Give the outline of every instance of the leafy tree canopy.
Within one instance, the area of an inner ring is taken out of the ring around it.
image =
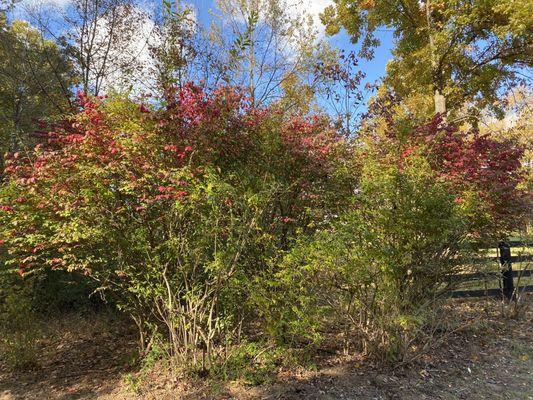
[[[56,116],[61,115],[70,109],[71,84],[73,80],[71,66],[65,59],[57,45],[53,41],[44,39],[38,31],[22,21],[7,22],[6,17],[0,17],[0,154],[10,149],[14,151],[19,149],[30,141],[28,134],[36,130],[38,121]]]
[[[368,58],[373,57],[373,49],[380,43],[376,33],[383,28],[394,30],[396,45],[393,52],[394,58],[388,65],[385,84],[404,97],[423,94],[430,96],[437,94],[445,97],[448,110],[458,110],[466,104],[481,108],[487,106],[499,111],[494,105],[502,88],[515,86],[520,80],[522,70],[531,66],[533,51],[533,6],[531,2],[516,0],[424,0],[335,0],[335,5],[327,8],[321,16],[329,34],[337,34],[343,27],[351,37],[352,42],[362,42],[361,55]],[[446,111],[442,108],[436,107],[438,111]]]

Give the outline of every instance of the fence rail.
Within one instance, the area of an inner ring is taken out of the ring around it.
[[[514,240],[510,240],[505,242],[511,247],[532,247],[533,245],[533,241]],[[492,246],[485,243],[486,244],[474,244],[473,246],[479,249],[490,249],[494,248]]]
[[[492,262],[499,262],[501,257],[482,257],[480,258],[475,258],[471,259],[459,258],[454,261],[456,265],[469,264],[480,264]],[[528,262],[533,262],[533,254],[528,255],[511,256],[510,261],[511,263]]]
[[[458,260],[456,264],[477,264],[489,262],[499,262],[501,267],[501,271],[469,273],[455,275],[451,277],[451,282],[456,283],[462,283],[486,279],[500,279],[500,288],[465,290],[459,290],[453,291],[448,295],[453,298],[494,297],[500,297],[504,296],[511,299],[518,294],[529,292],[533,292],[533,285],[523,285],[515,288],[514,283],[514,278],[530,277],[533,276],[533,270],[512,270],[512,264],[522,262],[533,262],[533,254],[527,255],[511,256],[511,247],[533,247],[530,242],[518,241],[509,241],[507,242],[500,242],[498,246],[498,257],[488,257],[471,260]]]
[[[492,289],[488,289],[466,290],[459,290],[451,292],[449,297],[454,298],[468,298],[491,297],[504,297],[503,289],[497,288]],[[528,286],[522,286],[515,289],[520,293],[528,293],[533,292],[533,285],[526,285]]]
[[[466,282],[487,279],[491,279],[502,278],[502,272],[492,271],[490,272],[483,272],[469,273],[454,275],[450,278],[454,282]],[[513,270],[512,273],[513,278],[529,277],[533,276],[533,270]]]

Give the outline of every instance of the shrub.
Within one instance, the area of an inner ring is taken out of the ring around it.
[[[304,339],[314,341],[335,325],[343,328],[347,346],[355,342],[358,349],[384,360],[405,360],[431,336],[439,322],[438,315],[443,294],[450,288],[450,274],[457,272],[460,258],[472,256],[468,243],[501,231],[502,226],[494,227],[493,223],[501,217],[504,200],[518,200],[519,165],[515,162],[520,152],[511,148],[506,154],[513,154],[512,160],[496,157],[492,150],[504,146],[494,144],[489,138],[479,139],[434,122],[407,135],[396,135],[389,130],[382,135],[375,131],[368,137],[360,137],[363,142],[357,157],[361,170],[360,179],[350,205],[326,227],[307,238],[302,238],[299,244],[289,251],[266,285],[275,295],[270,302],[260,294],[258,304],[269,321],[273,333],[284,342]],[[486,176],[497,176],[507,191],[503,192],[498,184],[487,185]],[[429,131],[433,132],[428,141],[421,135]],[[450,146],[454,149],[451,154],[444,152]],[[480,151],[471,152],[470,147]]]
[[[317,343],[325,329],[337,324],[343,327],[347,345],[356,342],[365,352],[386,359],[406,359],[419,335],[436,322],[437,303],[457,265],[456,258],[467,250],[466,243],[509,229],[506,225],[493,228],[509,202],[519,202],[519,148],[443,124],[438,118],[418,128],[388,120],[356,138],[342,138],[322,116],[286,116],[271,108],[254,108],[240,91],[225,86],[209,92],[192,84],[169,92],[163,102],[151,107],[124,99],[94,99],[80,94],[80,113],[52,127],[32,153],[9,155],[5,171],[7,179],[0,192],[0,245],[7,251],[5,271],[31,277],[49,270],[76,272],[97,282],[96,291],[112,298],[116,305],[133,318],[139,329],[141,351],[154,355],[153,346],[169,351],[175,364],[197,371],[219,371],[231,375],[223,366],[239,366],[257,350],[254,343],[230,348],[265,331],[284,346]]]
[[[47,134],[45,143],[27,157],[15,153],[9,158],[6,172],[10,178],[1,195],[3,232],[9,252],[8,265],[26,276],[46,268],[77,271],[97,281],[100,290],[114,297],[119,307],[132,316],[139,328],[141,346],[149,346],[154,335],[164,335],[175,360],[197,367],[207,368],[225,354],[223,348],[241,335],[243,324],[249,327],[254,320],[254,311],[248,301],[253,280],[265,270],[269,260],[276,257],[279,249],[288,249],[297,234],[311,230],[342,200],[344,182],[331,174],[346,146],[324,119],[295,117],[286,120],[272,110],[252,108],[238,91],[224,87],[209,94],[197,87],[190,85],[167,96],[165,108],[149,111],[146,106],[119,99],[101,100],[80,96],[82,111]]]

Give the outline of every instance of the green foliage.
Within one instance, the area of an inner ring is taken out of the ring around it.
[[[456,269],[458,256],[469,255],[467,242],[503,232],[508,226],[493,227],[493,223],[519,195],[521,148],[472,132],[463,132],[437,118],[415,128],[410,120],[392,116],[388,107],[375,102],[375,116],[355,140],[339,134],[323,116],[284,116],[276,107],[259,108],[239,90],[224,86],[210,92],[199,86],[188,84],[168,91],[163,106],[148,107],[123,98],[99,99],[79,94],[80,113],[58,125],[32,153],[8,155],[5,171],[7,180],[0,190],[0,250],[5,252],[4,276],[20,275],[38,285],[49,280],[58,283],[68,273],[89,278],[96,283],[87,287],[107,297],[138,324],[140,350],[147,366],[168,355],[170,370],[186,368],[201,375],[212,373],[256,383],[269,379],[270,373],[298,351],[304,352],[335,330],[343,332],[346,350],[357,349],[384,360],[406,360],[421,345],[430,340],[437,324],[441,296],[449,287],[449,277]],[[41,301],[68,303],[70,295],[53,295],[54,285],[46,286]],[[271,347],[249,340],[264,332]]]
[[[482,200],[473,193],[463,192],[462,202],[457,200],[457,187],[440,177],[424,154],[411,153],[407,155],[399,150],[398,142],[387,143],[373,137],[360,152],[361,172],[358,190],[351,203],[336,220],[310,237],[302,239],[272,271],[271,279],[263,282],[269,288],[270,296],[260,292],[258,305],[270,323],[271,332],[284,342],[299,340],[315,341],[335,324],[344,330],[347,349],[353,345],[366,354],[386,360],[408,360],[416,346],[424,345],[425,332],[431,332],[438,323],[439,304],[449,285],[449,276],[457,271],[458,265],[454,260],[459,256],[468,256],[468,242],[483,220]],[[484,228],[491,230],[486,217]]]
[[[283,117],[274,109],[255,109],[239,91],[225,87],[209,93],[192,84],[168,94],[165,107],[154,111],[125,99],[98,100],[79,95],[83,111],[49,135],[49,144],[37,147],[31,156],[10,155],[6,170],[9,179],[0,192],[1,247],[7,251],[4,270],[41,283],[43,277],[59,280],[64,272],[75,272],[96,281],[95,290],[111,299],[138,324],[141,353],[149,365],[168,353],[171,371],[184,367],[199,374],[213,373],[257,383],[269,378],[269,372],[287,360],[288,349],[308,350],[333,330],[342,330],[347,351],[354,348],[384,360],[407,360],[417,347],[429,341],[437,323],[442,295],[449,289],[449,276],[457,270],[457,257],[470,256],[467,243],[504,231],[492,224],[518,196],[520,149],[475,133],[461,132],[437,118],[415,129],[407,120],[387,118],[385,109],[357,139],[357,147],[336,133],[324,118]],[[249,341],[259,330],[274,340],[271,348]]]
[[[94,281],[83,275],[56,269],[55,270],[47,269],[33,276],[25,281],[24,284],[32,294],[32,306],[40,316],[49,316],[72,312],[83,314],[93,311],[102,309],[108,306],[112,305],[111,299],[107,299],[107,306],[103,299],[94,291],[97,287]]]
[[[330,35],[344,28],[355,42],[362,41],[361,55],[369,58],[378,42],[375,33],[383,27],[395,30],[396,44],[386,77],[360,128],[353,110],[365,100],[357,88],[365,74],[354,72],[356,57],[339,54],[320,41],[310,19],[290,12],[290,0],[217,1],[221,13],[204,39],[191,9],[163,0],[160,44],[150,49],[157,69],[160,97],[141,103],[123,97],[95,98],[79,93],[76,105],[72,100],[73,70],[59,44],[46,38],[24,21],[8,21],[3,10],[13,2],[0,2],[0,324],[2,355],[14,369],[31,368],[37,361],[38,317],[71,310],[82,312],[100,305],[103,298],[133,319],[138,329],[141,372],[126,379],[137,393],[149,370],[162,360],[172,372],[184,368],[201,376],[215,375],[252,384],[265,383],[286,364],[300,364],[314,347],[333,334],[342,333],[346,352],[356,350],[382,360],[405,361],[431,341],[439,321],[443,298],[460,263],[474,254],[467,243],[500,237],[524,223],[530,213],[522,187],[531,186],[519,162],[530,163],[531,154],[514,143],[530,144],[530,116],[525,98],[506,110],[516,115],[517,123],[497,140],[472,128],[460,129],[439,117],[427,120],[435,111],[428,98],[444,94],[453,118],[468,108],[503,110],[507,104],[497,99],[502,89],[518,85],[517,69],[531,65],[531,4],[512,0],[444,0],[426,1],[338,0],[322,14]],[[84,88],[95,72],[97,90],[114,62],[93,57],[103,47],[93,43],[87,49],[70,46],[85,73]],[[109,4],[109,35],[96,41],[116,47],[117,31],[133,9]],[[324,115],[311,115],[321,93],[338,113],[336,123]],[[102,12],[98,8],[78,11],[84,23]],[[188,76],[205,76],[200,85],[185,82]],[[103,61],[101,71],[93,71],[91,65]],[[244,88],[217,86],[222,81]]]
[[[37,365],[37,350],[36,345],[40,335],[39,325],[36,319],[36,315],[32,307],[31,294],[14,278],[10,279],[11,284],[8,288],[6,284],[6,280],[3,276],[0,289],[0,357],[4,359],[9,367],[15,370],[25,370],[33,368]]]
[[[4,16],[0,15],[0,157],[7,151],[15,151],[27,148],[35,143],[35,138],[30,135],[39,128],[38,121],[50,120],[65,113],[70,110],[70,86],[73,82],[73,74],[71,66],[54,41],[44,39],[38,31],[25,22],[16,20],[8,23]],[[3,165],[2,159],[0,165],[1,169]]]
[[[289,248],[297,234],[314,229],[327,212],[341,204],[338,200],[349,189],[343,180],[328,176],[337,162],[333,155],[343,151],[344,143],[322,119],[306,120],[298,117],[284,122],[274,112],[250,108],[236,91],[224,89],[209,95],[191,86],[178,92],[175,99],[169,98],[167,108],[153,113],[128,101],[117,99],[103,103],[81,96],[85,109],[60,132],[53,132],[50,147],[37,148],[33,159],[10,158],[7,169],[11,179],[0,194],[2,204],[17,203],[14,209],[2,205],[3,234],[9,252],[7,265],[25,275],[38,274],[46,268],[81,272],[98,282],[98,291],[109,294],[120,308],[135,320],[139,328],[142,346],[150,346],[151,337],[162,334],[175,361],[196,369],[209,369],[224,356],[219,349],[234,340],[245,324],[251,324],[253,312],[249,299],[257,276],[263,273],[270,259],[275,259],[280,249]]]
[[[258,13],[253,9],[247,19],[246,31],[240,34],[236,38],[231,49],[229,51],[231,58],[230,64],[232,68],[236,68],[237,62],[242,61],[242,53],[246,51],[252,44],[252,37],[257,24],[259,18]]]
[[[446,278],[454,269],[448,256],[459,243],[460,234],[465,234],[462,221],[453,209],[453,200],[445,190],[425,185],[423,177],[387,171],[381,173],[364,189],[365,197],[364,203],[356,205],[357,209],[347,213],[327,230],[317,233],[313,239],[297,247],[287,255],[278,274],[288,286],[283,293],[300,293],[296,299],[283,297],[291,311],[295,303],[306,308],[297,307],[292,322],[300,331],[307,332],[312,325],[306,320],[314,317],[316,322],[324,321],[323,315],[335,315],[338,322],[345,327],[348,341],[356,340],[360,349],[373,356],[380,355],[392,358],[405,357],[405,338],[410,338],[426,322],[424,314],[428,303],[435,300]],[[428,190],[422,199],[415,195]],[[448,221],[443,227],[441,221]]]
[[[223,364],[219,365],[216,374],[226,380],[240,380],[246,384],[256,385],[265,383],[272,380],[273,374],[280,366],[284,362],[283,349],[270,346],[261,343],[253,342],[243,342],[230,350],[230,353]]]
[[[139,395],[142,394],[142,387],[150,380],[152,369],[159,363],[163,368],[168,367],[168,342],[164,340],[163,336],[159,334],[154,334],[151,339],[151,343],[150,348],[146,350],[141,359],[137,360],[139,365],[139,370],[134,373],[130,373],[125,376],[126,383],[134,393]]]

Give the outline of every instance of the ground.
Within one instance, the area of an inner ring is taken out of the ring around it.
[[[170,379],[154,370],[143,375],[141,380],[132,360],[135,348],[135,333],[123,323],[98,315],[65,317],[49,324],[45,337],[39,344],[38,367],[23,373],[10,373],[4,365],[0,365],[0,400],[23,399],[99,399],[103,400],[136,399],[267,399],[276,400],[308,399],[312,400],[355,399],[450,399],[533,399],[533,322],[533,296],[528,296],[518,318],[510,318],[508,308],[502,313],[501,304],[494,300],[455,300],[452,306],[453,312],[460,316],[462,323],[449,335],[443,343],[409,364],[393,367],[378,366],[355,357],[348,359],[334,355],[321,358],[316,369],[296,369],[280,371],[273,382],[255,387],[236,382],[220,382],[202,379]]]

